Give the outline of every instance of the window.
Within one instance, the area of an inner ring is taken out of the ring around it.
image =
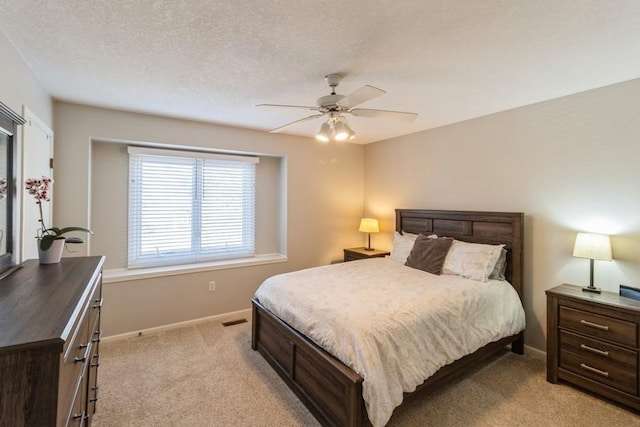
[[[255,256],[255,171],[259,158],[238,156],[129,147],[129,188],[128,267],[141,267],[180,264]]]

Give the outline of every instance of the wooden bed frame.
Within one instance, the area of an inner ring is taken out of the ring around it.
[[[266,309],[255,298],[253,302],[252,349],[258,351],[284,380],[322,425],[333,426],[370,426],[362,394],[362,377]],[[522,298],[523,228],[523,213],[396,209],[396,230],[401,232],[435,234],[473,243],[504,244],[507,251],[507,267],[505,276]],[[453,376],[468,369],[511,344],[511,351],[522,355],[524,332],[488,344],[475,352],[443,367],[417,388],[415,392],[405,395],[405,399],[449,381]]]

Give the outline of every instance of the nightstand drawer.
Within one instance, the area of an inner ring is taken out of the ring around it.
[[[560,331],[560,367],[632,394],[638,394],[638,378],[637,374],[638,360],[638,353],[633,351],[565,331]]]
[[[559,312],[559,327],[569,329],[594,337],[605,339],[609,341],[614,342],[633,347],[637,347],[638,332],[636,323],[599,315],[584,311],[561,306]]]
[[[375,249],[368,250],[363,247],[356,248],[350,248],[344,249],[344,260],[345,262],[357,260],[362,259],[367,259],[371,258],[384,257],[391,254],[389,253],[391,252]]]
[[[346,262],[361,259],[367,259],[367,257],[358,255],[351,253],[345,253],[344,257],[344,261]]]

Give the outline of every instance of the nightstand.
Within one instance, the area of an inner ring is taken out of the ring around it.
[[[363,247],[358,247],[356,248],[352,248],[344,249],[344,262],[356,260],[361,259],[365,259],[379,257],[384,257],[391,254],[390,252],[376,249],[371,250],[367,250]]]
[[[600,294],[583,292],[581,287],[565,284],[546,290],[547,300],[547,380],[552,383],[562,380],[618,402],[640,411],[640,384],[638,372],[640,348],[639,338],[640,324],[640,301],[620,296],[615,293],[604,291]]]

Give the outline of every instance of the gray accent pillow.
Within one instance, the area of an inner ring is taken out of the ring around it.
[[[422,270],[433,274],[440,275],[442,271],[442,267],[445,259],[453,240],[452,238],[433,238],[420,234],[416,239],[413,247],[405,263],[406,266]]]
[[[503,247],[501,252],[492,272],[489,276],[489,279],[500,280],[506,280],[505,276],[506,266],[506,258],[507,252]]]

